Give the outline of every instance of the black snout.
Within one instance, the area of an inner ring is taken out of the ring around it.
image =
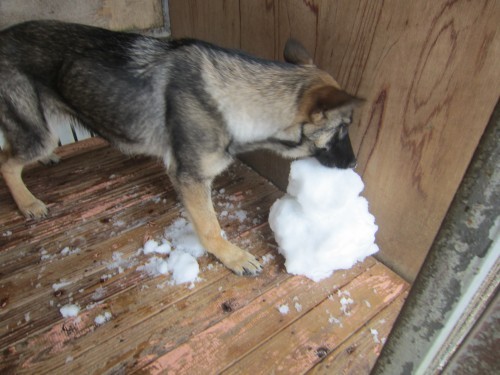
[[[328,143],[326,148],[317,150],[314,156],[323,165],[331,168],[335,167],[343,169],[356,167],[357,161],[353,151],[350,139],[348,134],[346,134],[341,138],[336,134]]]

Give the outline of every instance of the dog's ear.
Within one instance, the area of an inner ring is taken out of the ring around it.
[[[306,49],[302,45],[301,43],[294,39],[290,38],[286,43],[284,50],[284,57],[285,61],[293,64],[300,65],[314,65],[312,58]]]
[[[363,103],[364,100],[351,95],[340,89],[330,85],[323,85],[314,87],[304,93],[299,109],[303,118],[307,121],[313,123],[318,123],[326,117],[325,112],[335,109],[339,109],[343,107],[355,107]]]

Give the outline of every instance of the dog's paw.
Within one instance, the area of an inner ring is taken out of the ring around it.
[[[29,203],[22,206],[19,206],[20,211],[22,212],[24,216],[28,218],[37,219],[42,218],[46,216],[48,212],[48,210],[45,204],[41,201],[37,199],[35,199],[35,200]]]
[[[60,157],[54,153],[52,153],[52,154],[45,158],[41,160],[40,159],[40,163],[46,166],[49,166],[58,164],[60,161]]]
[[[234,247],[230,257],[227,259],[223,260],[224,265],[234,272],[236,275],[254,276],[258,274],[262,271],[262,267],[259,261],[253,255],[248,252],[235,247]]]

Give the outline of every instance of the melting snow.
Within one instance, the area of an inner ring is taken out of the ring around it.
[[[284,315],[288,314],[290,310],[289,309],[288,305],[287,304],[283,304],[278,307],[279,312],[283,315]]]
[[[287,195],[275,202],[270,210],[269,221],[279,247],[279,252],[283,254],[286,260],[285,265],[288,272],[293,274],[304,275],[316,281],[330,276],[334,270],[351,268],[355,263],[378,251],[378,247],[374,242],[377,229],[374,217],[368,212],[368,203],[365,198],[359,196],[364,187],[361,177],[350,169],[345,170],[325,167],[313,158],[294,161],[291,166]]]
[[[74,304],[68,304],[61,307],[60,310],[61,315],[65,318],[70,317],[77,317],[80,311],[80,307]]]

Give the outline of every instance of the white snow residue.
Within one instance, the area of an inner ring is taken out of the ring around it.
[[[286,259],[285,265],[288,272],[293,274],[304,275],[315,281],[329,277],[334,270],[351,268],[355,263],[378,251],[378,247],[374,242],[377,229],[374,217],[368,212],[368,203],[365,198],[359,196],[364,187],[361,177],[350,169],[345,170],[325,167],[313,158],[294,161],[291,166],[287,195],[275,202],[270,210],[269,221],[279,247],[279,251]]]
[[[294,306],[297,312],[301,312],[302,310],[302,305],[297,302],[296,302]]]
[[[195,257],[188,253],[184,252],[180,250],[175,250],[170,253],[168,260],[168,266],[172,273],[173,280],[175,284],[179,284],[196,281],[199,273],[199,266],[197,261]]]
[[[147,274],[154,277],[171,273],[172,278],[171,282],[156,286],[161,289],[168,284],[193,283],[199,280],[198,276],[200,269],[196,258],[205,254],[205,251],[199,241],[191,224],[184,218],[179,218],[172,223],[165,231],[164,238],[160,239],[161,243],[154,240],[148,240],[144,245],[137,253],[138,255],[142,253],[146,255],[155,254],[163,255],[165,257],[157,256],[150,256],[145,264],[139,266],[136,270]],[[194,288],[194,283],[190,285]]]
[[[378,336],[379,333],[378,332],[376,329],[370,329],[370,333],[372,334],[374,342],[377,344],[381,343],[381,342]]]
[[[12,235],[12,231],[8,230],[2,233],[3,238],[4,237],[7,237]]]
[[[124,259],[123,257],[124,253],[116,251],[112,253],[112,262],[106,263],[106,267],[110,270],[117,269],[119,273],[123,273],[125,269],[129,269],[137,264],[137,260],[133,257],[131,257],[128,259]]]
[[[275,256],[272,254],[265,254],[267,255],[262,256],[262,263],[263,265],[267,265],[270,261],[275,259]]]
[[[344,327],[343,326],[340,320],[332,314],[331,313],[329,310],[326,310],[326,312],[328,315],[328,322],[331,324],[336,324],[340,326],[340,327]]]
[[[28,313],[25,313],[24,318],[25,316],[25,320],[26,322],[30,322],[31,318],[30,317],[30,312],[26,312]]]
[[[112,318],[112,314],[109,312],[104,312],[104,314],[99,315],[95,317],[94,321],[96,325],[101,325],[107,322]]]
[[[48,251],[43,248],[40,251],[41,260],[44,261],[48,260],[52,260],[55,256],[48,253]]]
[[[171,250],[171,246],[170,242],[165,239],[163,239],[161,244],[160,244],[154,240],[148,240],[144,245],[142,251],[145,255],[155,253],[160,254],[168,254]]]
[[[183,218],[179,218],[172,223],[165,231],[165,238],[169,240],[173,248],[190,254],[194,257],[197,258],[205,254],[205,251],[198,238],[193,228],[192,224]]]
[[[75,248],[73,249],[69,247],[66,247],[62,249],[60,253],[64,256],[72,255],[80,253],[80,249],[79,248]]]
[[[343,313],[348,316],[350,315],[350,309],[349,305],[353,304],[355,302],[350,298],[343,297],[340,299],[341,307],[342,308],[340,308]]]
[[[75,359],[71,356],[67,356],[65,360],[66,365],[67,364],[73,361]]]
[[[247,212],[244,210],[236,210],[233,215],[234,215],[234,219],[235,217],[240,223],[244,222],[247,218]]]
[[[154,240],[150,239],[152,240],[149,240],[144,244],[143,251],[144,254],[149,254],[154,253],[157,247],[158,247],[158,243]]]
[[[284,315],[288,314],[290,310],[289,311],[289,306],[287,304],[283,304],[283,305],[278,306],[278,309],[281,314]]]
[[[163,240],[161,244],[156,248],[155,252],[158,254],[169,254],[171,251],[171,245],[167,240]]]
[[[71,283],[70,281],[60,280],[60,282],[58,283],[54,283],[52,286],[53,290],[56,291],[57,291],[65,287],[66,286],[70,285]]]
[[[126,222],[122,220],[117,220],[113,222],[113,226],[116,227],[122,227],[126,226]]]
[[[151,276],[155,277],[163,274],[163,275],[168,273],[168,266],[166,261],[161,258],[154,256],[150,258],[149,258],[147,263],[144,265],[137,267],[137,271],[143,271],[150,275]]]
[[[60,310],[61,315],[65,318],[70,317],[77,317],[80,311],[80,307],[78,305],[72,304],[68,304],[61,307]]]

